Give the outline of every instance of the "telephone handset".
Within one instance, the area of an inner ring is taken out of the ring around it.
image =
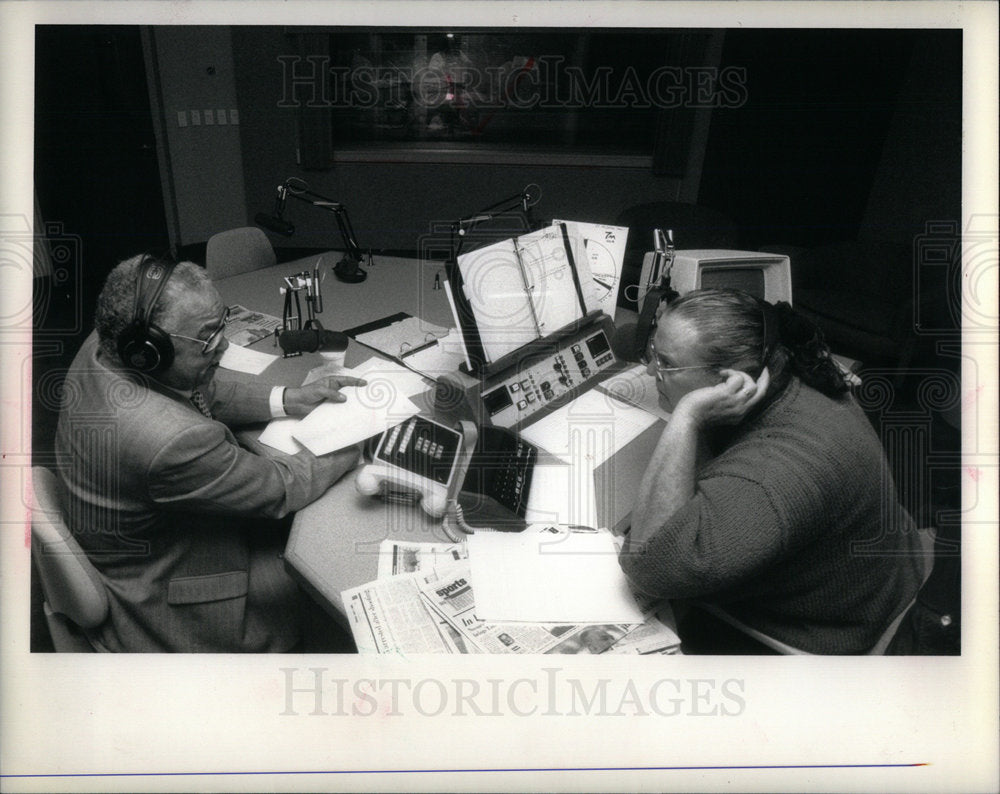
[[[438,519],[448,512],[451,518],[465,533],[487,528],[508,531],[520,531],[526,527],[525,516],[533,469],[539,451],[511,431],[494,427],[477,428],[472,422],[462,421],[455,427],[449,427],[422,416],[415,416],[381,434],[371,463],[361,468],[356,477],[356,487],[360,493],[399,502],[418,503],[428,515]]]

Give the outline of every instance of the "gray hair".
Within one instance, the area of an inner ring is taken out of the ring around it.
[[[119,263],[108,276],[98,297],[95,315],[95,328],[98,334],[101,351],[118,361],[117,338],[134,319],[135,313],[136,285],[139,274],[139,267],[142,260],[155,261],[165,267],[169,263],[164,259],[147,255],[137,255]],[[184,297],[204,292],[206,287],[212,284],[204,269],[192,262],[184,261],[176,264],[152,312],[150,322],[160,327],[168,325],[178,312]]]
[[[790,374],[797,375],[802,381],[830,397],[848,391],[848,386],[841,372],[833,360],[820,328],[785,302],[772,305],[747,293],[732,289],[703,289],[689,292],[667,305],[666,312],[688,320],[698,333],[701,359],[708,365],[743,370],[757,377],[766,365],[771,373],[772,391],[783,387]]]
[[[763,302],[745,292],[729,289],[702,289],[688,292],[667,305],[665,313],[683,318],[691,323],[698,334],[700,359],[711,366],[730,368],[759,373],[765,363],[763,358],[766,342],[766,334]]]

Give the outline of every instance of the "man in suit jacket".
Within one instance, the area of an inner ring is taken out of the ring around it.
[[[288,522],[279,521],[314,500],[358,462],[355,449],[318,457],[306,452],[293,455],[242,448],[229,428],[285,415],[304,415],[324,400],[343,401],[338,388],[363,384],[355,378],[334,377],[297,389],[225,381],[215,375],[228,343],[224,337],[226,306],[202,269],[191,263],[172,264],[146,256],[124,261],[111,272],[98,300],[94,331],[82,346],[66,377],[56,443],[58,471],[66,487],[68,524],[107,584],[111,616],[91,640],[113,651],[258,652],[291,650],[299,640],[300,591],[285,571],[281,556]]]

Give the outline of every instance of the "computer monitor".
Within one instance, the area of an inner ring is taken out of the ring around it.
[[[789,258],[783,255],[746,251],[701,249],[676,250],[671,273],[671,285],[680,294],[699,288],[732,288],[741,290],[772,303],[780,301],[792,302],[792,284]]]

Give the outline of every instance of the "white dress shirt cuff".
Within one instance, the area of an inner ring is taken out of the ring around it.
[[[279,418],[288,416],[284,409],[284,397],[285,387],[277,386],[271,390],[269,398],[269,405],[272,418]]]

